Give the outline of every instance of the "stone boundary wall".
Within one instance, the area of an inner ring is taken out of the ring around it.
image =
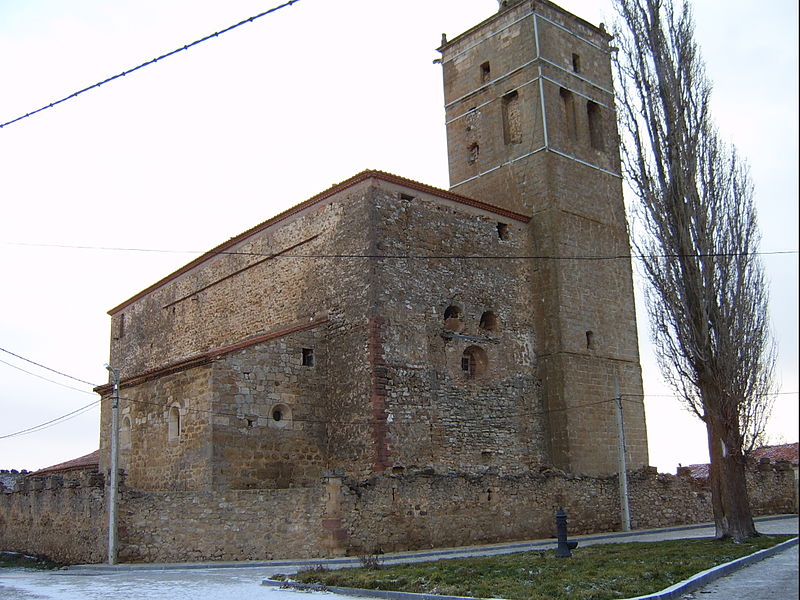
[[[559,506],[566,509],[570,534],[620,530],[617,476],[597,477],[572,476],[553,469],[511,477],[494,474],[437,473],[430,469],[411,472],[384,472],[362,482],[328,476],[312,487],[279,489],[208,491],[157,491],[122,489],[119,516],[120,562],[172,562],[256,560],[323,557],[546,538],[555,535],[554,513]],[[58,475],[20,478],[11,489],[0,487],[0,549],[47,556],[62,563],[95,563],[105,561],[107,540],[103,477],[95,472],[83,472],[70,478]],[[710,495],[706,482],[686,476],[660,474],[651,468],[628,474],[632,528],[656,528],[712,520]],[[793,470],[781,465],[752,465],[747,474],[754,515],[794,513],[795,485]]]
[[[341,497],[342,521],[348,536],[346,544],[349,555],[555,537],[555,511],[560,507],[566,509],[570,534],[619,531],[621,527],[617,476],[599,477],[575,476],[554,470],[517,476],[454,474],[436,474],[422,470],[411,473],[379,475],[363,482],[343,481]],[[629,473],[629,503],[633,529],[659,528],[713,520],[710,491],[707,482],[689,477],[658,473],[653,467]],[[751,504],[755,516],[795,512],[794,472],[780,465],[758,465],[749,467],[747,475]]]
[[[107,520],[104,497],[104,483],[102,475],[96,472],[82,472],[74,474],[18,478],[11,490],[0,485],[0,550],[16,551],[28,554],[45,556],[66,564],[103,562],[107,554]]]
[[[299,558],[327,556],[331,554],[330,538],[323,526],[326,489],[324,485],[307,488],[297,488],[258,490],[163,492],[127,490],[123,492],[120,513],[120,562],[192,562],[207,561],[268,560],[278,558]]]

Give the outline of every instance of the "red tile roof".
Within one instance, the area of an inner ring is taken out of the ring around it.
[[[788,461],[794,465],[798,465],[798,442],[793,443],[761,447],[753,451],[751,457],[757,461],[759,461],[764,458],[768,458],[771,464],[780,461]],[[709,478],[709,464],[694,464],[692,465],[687,465],[683,468],[689,469],[691,477],[697,479]]]
[[[37,476],[51,474],[56,474],[80,470],[98,469],[99,465],[99,457],[100,451],[99,449],[91,453],[72,460],[68,461],[44,468],[29,474],[29,476]]]
[[[771,462],[784,461],[788,461],[795,465],[798,465],[798,442],[793,443],[769,446],[765,446],[754,450],[752,455],[754,459],[759,460],[767,457]]]

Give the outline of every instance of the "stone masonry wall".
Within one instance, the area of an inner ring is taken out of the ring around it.
[[[381,253],[390,257],[379,261],[375,270],[376,293],[375,310],[382,321],[381,348],[385,374],[385,399],[392,464],[401,467],[417,466],[477,473],[491,465],[509,474],[548,462],[542,410],[535,374],[534,339],[530,292],[530,262],[516,259],[526,248],[526,225],[523,219],[513,219],[418,194],[413,197],[387,187],[375,191],[372,198]],[[464,357],[477,363],[474,373],[464,369]]]
[[[127,490],[123,493],[120,514],[120,562],[169,562],[267,560],[278,558],[310,558],[330,555],[332,551],[331,537],[323,525],[326,489],[320,485],[311,488],[190,492],[144,492]]]
[[[263,560],[279,558],[307,558],[546,538],[554,535],[554,513],[559,506],[567,511],[570,534],[619,530],[618,478],[574,476],[555,470],[512,475],[400,470],[394,469],[362,480],[326,476],[307,488],[254,490],[144,491],[122,488],[119,516],[120,561],[127,562],[186,562],[206,560]],[[56,476],[26,479],[12,490],[0,489],[0,549],[48,556],[63,563],[103,562],[106,552],[106,518],[102,478],[95,472],[72,479]],[[654,528],[711,521],[710,495],[704,482],[690,477],[659,474],[652,468],[628,474],[633,529]],[[796,504],[793,470],[780,465],[761,465],[748,468],[749,493],[755,515],[792,513]]]
[[[0,550],[12,551],[45,556],[62,563],[98,563],[105,558],[107,551],[107,520],[104,499],[103,477],[96,473],[83,472],[76,476],[51,475],[44,477],[32,477],[19,480],[13,489],[0,489]]]
[[[462,473],[435,474],[428,469],[414,472],[386,474],[360,482],[344,481],[342,487],[343,526],[347,532],[348,553],[357,554],[547,538],[555,535],[554,514],[562,506],[567,513],[570,535],[620,530],[620,513],[617,477],[574,476],[552,470],[523,475],[503,476],[491,472],[481,475]],[[628,474],[632,529],[648,529],[712,521],[711,499],[707,484],[691,478],[658,473],[650,468]],[[758,470],[752,466],[748,471],[749,492],[754,515],[794,513],[794,479],[791,470],[776,468]]]

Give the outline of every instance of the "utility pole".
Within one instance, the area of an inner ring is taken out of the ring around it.
[[[630,531],[631,527],[628,487],[623,414],[622,396],[620,392],[618,375],[614,375],[614,387],[617,429],[618,429],[618,450],[619,454],[618,471],[619,486],[620,508],[620,514],[622,531]]]
[[[116,565],[117,555],[117,514],[118,486],[119,422],[119,401],[120,371],[106,364],[106,369],[110,372],[112,380],[112,403],[110,453],[110,477],[108,501],[108,565]]]

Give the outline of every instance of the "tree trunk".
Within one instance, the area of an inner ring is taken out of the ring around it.
[[[737,542],[759,535],[754,524],[747,491],[745,471],[746,461],[737,445],[730,440],[725,423],[720,418],[711,417],[706,419],[706,423],[711,461],[709,477],[712,494],[712,503],[717,539],[730,538]],[[728,448],[737,448],[733,453]]]

